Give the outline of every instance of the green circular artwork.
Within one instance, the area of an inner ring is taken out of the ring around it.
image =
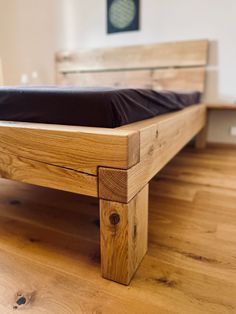
[[[133,0],[114,0],[111,5],[109,11],[109,18],[110,22],[113,26],[114,27],[121,30],[126,28],[130,26],[134,19],[136,14],[136,8],[135,4]]]

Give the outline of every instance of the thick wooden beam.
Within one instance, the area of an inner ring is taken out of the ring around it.
[[[176,67],[205,66],[207,62],[208,40],[194,40],[192,41],[183,41],[166,43],[162,43],[146,45],[131,46],[83,50],[74,53],[68,52],[59,52],[56,56],[57,68],[59,72],[92,71],[117,70],[139,69],[152,68]]]
[[[96,176],[78,172],[73,170],[55,166],[45,163],[36,161],[22,157],[17,156],[0,151],[0,177],[2,178],[14,180],[36,185],[77,193],[97,197],[98,195],[97,178]]]
[[[158,90],[189,91],[193,91],[194,90],[202,92],[204,91],[205,75],[205,67],[191,67],[189,68],[176,68],[136,70],[105,71],[93,72],[72,72],[61,74],[58,82],[61,84],[73,85],[82,87],[95,86],[99,87],[110,86],[124,88],[145,88]]]
[[[185,90],[186,91],[196,91],[203,92],[205,85],[205,79],[206,71],[205,67],[191,67],[189,68],[171,68],[155,70],[153,71],[152,80],[152,89],[157,90],[164,90],[181,91]]]
[[[127,203],[165,166],[205,125],[206,121],[206,109],[205,105],[197,105],[174,113],[135,123],[125,127],[140,131],[140,162],[134,166],[127,170],[115,169],[101,167],[99,170],[99,197],[103,199]]]
[[[135,131],[86,127],[77,127],[35,123],[9,122],[0,121],[0,151],[10,155],[14,155],[49,164],[56,166],[74,170],[89,174],[97,175],[97,168],[100,166],[127,169],[138,162],[140,158],[139,143],[139,133]]]
[[[208,103],[207,106],[208,109],[221,110],[235,110],[236,108],[236,104],[234,103]]]
[[[101,263],[102,275],[103,277],[123,284],[128,285],[147,250],[148,220],[148,185],[147,185],[127,204],[100,200],[100,221],[101,243]]]

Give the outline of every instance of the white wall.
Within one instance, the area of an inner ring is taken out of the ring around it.
[[[236,102],[236,0],[141,0],[141,30],[137,32],[132,32],[106,35],[106,0],[63,0],[61,9],[64,14],[63,32],[58,44],[61,49],[68,49],[75,50],[79,48],[83,48],[126,45],[163,42],[169,41],[195,39],[209,39],[211,42],[206,94],[204,98],[208,101],[217,101]],[[230,137],[229,130],[232,123],[236,125],[236,112],[221,112],[212,114],[209,136],[209,141],[236,143],[236,138]],[[217,132],[217,138],[215,135],[215,129]],[[232,119],[228,119],[230,115]]]
[[[211,54],[210,58],[211,70],[215,72],[211,77],[210,85],[214,85],[214,88],[209,88],[207,95],[209,100],[221,100],[236,101],[236,35],[236,0],[141,0],[141,30],[137,32],[132,32],[106,35],[106,0],[64,0],[63,4],[64,20],[68,22],[64,24],[64,30],[59,44],[61,48],[69,49],[73,49],[88,47],[94,47],[128,45],[143,43],[152,43],[177,40],[198,39],[210,39],[212,43],[210,48]]]
[[[0,55],[3,59],[4,78],[6,84],[19,84],[21,73],[30,73],[35,70],[39,72],[41,83],[54,83],[54,52],[59,49],[66,49],[75,50],[79,48],[128,45],[170,41],[207,38],[211,40],[210,55],[210,64],[208,73],[206,100],[211,101],[221,101],[236,102],[236,94],[236,0],[141,0],[141,31],[106,35],[106,0],[0,0]],[[236,139],[229,136],[230,125],[236,124],[236,112],[221,112],[212,114],[209,136],[209,141],[236,143]],[[215,134],[217,129],[217,139]]]
[[[31,74],[34,70],[38,71],[40,79],[43,83],[54,83],[54,53],[56,49],[58,32],[57,33],[59,23],[58,16],[58,12],[60,0],[0,0],[0,56],[2,59],[3,65],[4,81],[5,85],[16,85],[20,83],[20,78],[22,73]]]

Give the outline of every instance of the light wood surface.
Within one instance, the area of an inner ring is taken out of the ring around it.
[[[97,87],[112,86],[122,88],[140,88],[160,90],[191,91],[196,90],[202,92],[204,91],[205,73],[205,68],[201,67],[196,67],[192,68],[183,68],[177,69],[173,68],[158,70],[136,70],[114,71],[85,73],[71,72],[65,74],[59,84],[61,84],[84,87],[93,86]]]
[[[91,50],[81,50],[75,53],[71,52],[65,52],[57,53],[56,59],[59,72],[90,71],[110,70],[150,68],[198,66],[205,66],[207,62],[208,40],[197,40],[195,41],[188,41],[153,44],[148,45],[128,46],[109,48],[103,48]]]
[[[124,204],[102,200],[100,200],[100,217],[101,239],[101,265],[103,277],[123,284],[129,284],[134,274],[147,251],[148,218],[148,202],[149,190],[147,185],[128,204]]]
[[[236,104],[230,103],[208,103],[207,105],[208,109],[212,109],[227,110],[236,109]]]
[[[2,153],[0,175],[7,178],[40,185],[94,196],[98,195],[97,177],[99,168],[99,197],[104,199],[127,203],[138,193],[159,170],[203,127],[205,120],[205,105],[198,105],[175,113],[160,116],[115,129],[107,129],[80,127],[59,126],[14,122],[0,122],[0,152]],[[80,183],[75,183],[77,177]],[[124,169],[130,169],[127,173]],[[20,169],[16,171],[19,164]],[[123,169],[118,172],[118,168]],[[25,168],[27,170],[24,176]]]
[[[159,90],[167,89],[179,91],[182,90],[195,90],[203,92],[205,83],[205,67],[207,63],[208,53],[208,40],[197,40],[195,41],[188,41],[159,44],[106,48],[92,50],[80,51],[75,53],[67,52],[58,53],[56,57],[56,63],[57,83],[63,85],[72,85],[84,87],[90,86],[101,87],[107,86],[131,88],[147,88]]]
[[[206,122],[206,105],[197,105],[181,111],[138,122],[121,128],[129,130],[139,130],[140,134],[140,162],[126,171],[122,170],[99,167],[99,197],[105,199],[128,203],[142,188],[146,184],[150,181],[152,177],[166,165],[176,154],[186,144],[203,128]]]
[[[209,113],[207,113],[205,126],[203,128],[197,135],[195,139],[195,148],[197,149],[201,149],[206,148],[207,144],[208,125],[209,121]]]
[[[175,113],[139,122],[125,127],[112,130],[93,128],[49,126],[23,123],[2,122],[0,126],[0,173],[1,177],[47,187],[99,197],[108,201],[101,200],[101,214],[105,221],[101,226],[102,241],[101,245],[102,273],[104,277],[124,284],[129,283],[146,250],[144,243],[146,238],[145,231],[146,220],[145,211],[149,206],[139,199],[143,198],[141,190],[148,184],[151,179],[205,124],[206,112],[206,105],[198,105]],[[119,237],[115,238],[105,220],[107,214],[114,205],[125,223],[120,225]],[[134,225],[144,231],[136,239],[132,238]],[[116,165],[125,169],[116,169]],[[115,168],[107,168],[111,165]],[[117,201],[116,205],[111,201]]]
[[[235,167],[233,164],[235,160],[236,146],[215,145],[211,145],[205,150],[201,151],[197,151],[195,155],[193,150],[189,148],[185,150],[185,153],[177,157],[172,161],[168,165],[168,166],[159,173],[158,177],[162,178],[163,177],[174,180],[174,178],[183,182],[189,182],[208,185],[211,186],[219,186],[217,187],[225,186],[226,189],[236,190],[235,171]],[[209,162],[209,157],[211,161],[211,165]],[[206,171],[207,166],[209,169]]]
[[[207,142],[208,126],[208,120],[209,122],[208,118],[207,121],[205,125],[201,131],[197,135],[195,141],[195,145],[196,149],[201,149],[206,148]]]
[[[81,194],[88,195],[96,197],[98,196],[98,191],[97,176],[93,175],[88,175],[84,173],[62,167],[60,167],[41,162],[11,154],[8,154],[0,150],[0,177],[3,178],[24,182],[37,185]]]
[[[205,67],[197,67],[191,68],[177,68],[157,70],[153,70],[152,83],[152,89],[159,90],[185,91],[198,91],[203,93],[205,89],[205,79],[206,71]]]
[[[62,79],[58,82],[62,85],[85,87],[91,86],[94,87],[101,87],[112,86],[121,88],[124,87],[137,88],[144,87],[142,88],[152,89],[152,70],[125,70],[123,71],[118,71],[96,72],[87,72],[83,73],[73,72],[65,73],[62,77]]]
[[[0,121],[0,151],[10,155],[11,154],[33,160],[82,172],[89,174],[97,175],[97,167],[104,166],[126,169],[135,164],[139,161],[139,135],[137,132],[122,130],[84,127],[57,126],[37,123],[6,122]]]
[[[207,110],[206,113],[206,119],[205,124],[202,130],[196,135],[195,142],[195,148],[198,149],[203,149],[207,147],[208,128],[209,126],[209,110],[206,103]]]
[[[99,211],[97,200],[65,192],[26,185],[22,183],[5,180],[1,180],[0,199],[0,313],[7,314],[16,313],[29,314],[88,314],[92,313],[117,314],[171,314],[175,313],[208,314],[234,314],[236,310],[236,272],[235,268],[236,224],[236,174],[235,170],[236,158],[235,148],[215,148],[199,151],[188,149],[181,152],[150,184],[149,223],[149,250],[129,287],[124,286],[102,279],[99,273],[100,266],[99,255],[99,229],[98,225]],[[29,296],[29,303],[14,311],[13,310],[18,294]]]
[[[203,128],[206,120],[206,105],[199,105],[182,111],[129,125],[123,128],[107,129],[80,127],[73,127],[11,122],[0,122],[0,175],[1,177],[93,196],[97,196],[102,199],[100,203],[101,221],[101,254],[103,276],[127,285],[146,251],[147,207],[147,186],[152,177],[195,135]],[[59,55],[57,61],[57,73],[59,77],[74,71],[87,72],[109,72],[112,77],[114,70],[127,72],[127,85],[130,79],[136,82],[144,82],[143,77],[135,78],[136,70],[148,70],[151,75],[152,86],[161,89],[166,88],[187,89],[193,86],[202,91],[204,85],[205,75],[204,67],[207,62],[208,41],[203,40],[131,47],[125,47],[81,52],[75,55]],[[121,222],[117,224],[115,230],[108,224],[107,219],[115,208],[119,215]],[[34,299],[34,294],[26,293],[24,300],[29,303]],[[75,240],[73,248],[78,248]],[[17,297],[23,297],[19,291]],[[123,80],[121,75],[117,81]]]

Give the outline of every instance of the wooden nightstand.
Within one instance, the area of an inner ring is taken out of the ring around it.
[[[202,149],[206,147],[207,143],[207,138],[208,124],[208,120],[206,124],[206,125],[198,135],[197,135],[195,144],[196,148]],[[228,103],[211,103],[207,104],[208,115],[207,115],[209,118],[209,111],[212,110],[236,110],[236,104]]]

